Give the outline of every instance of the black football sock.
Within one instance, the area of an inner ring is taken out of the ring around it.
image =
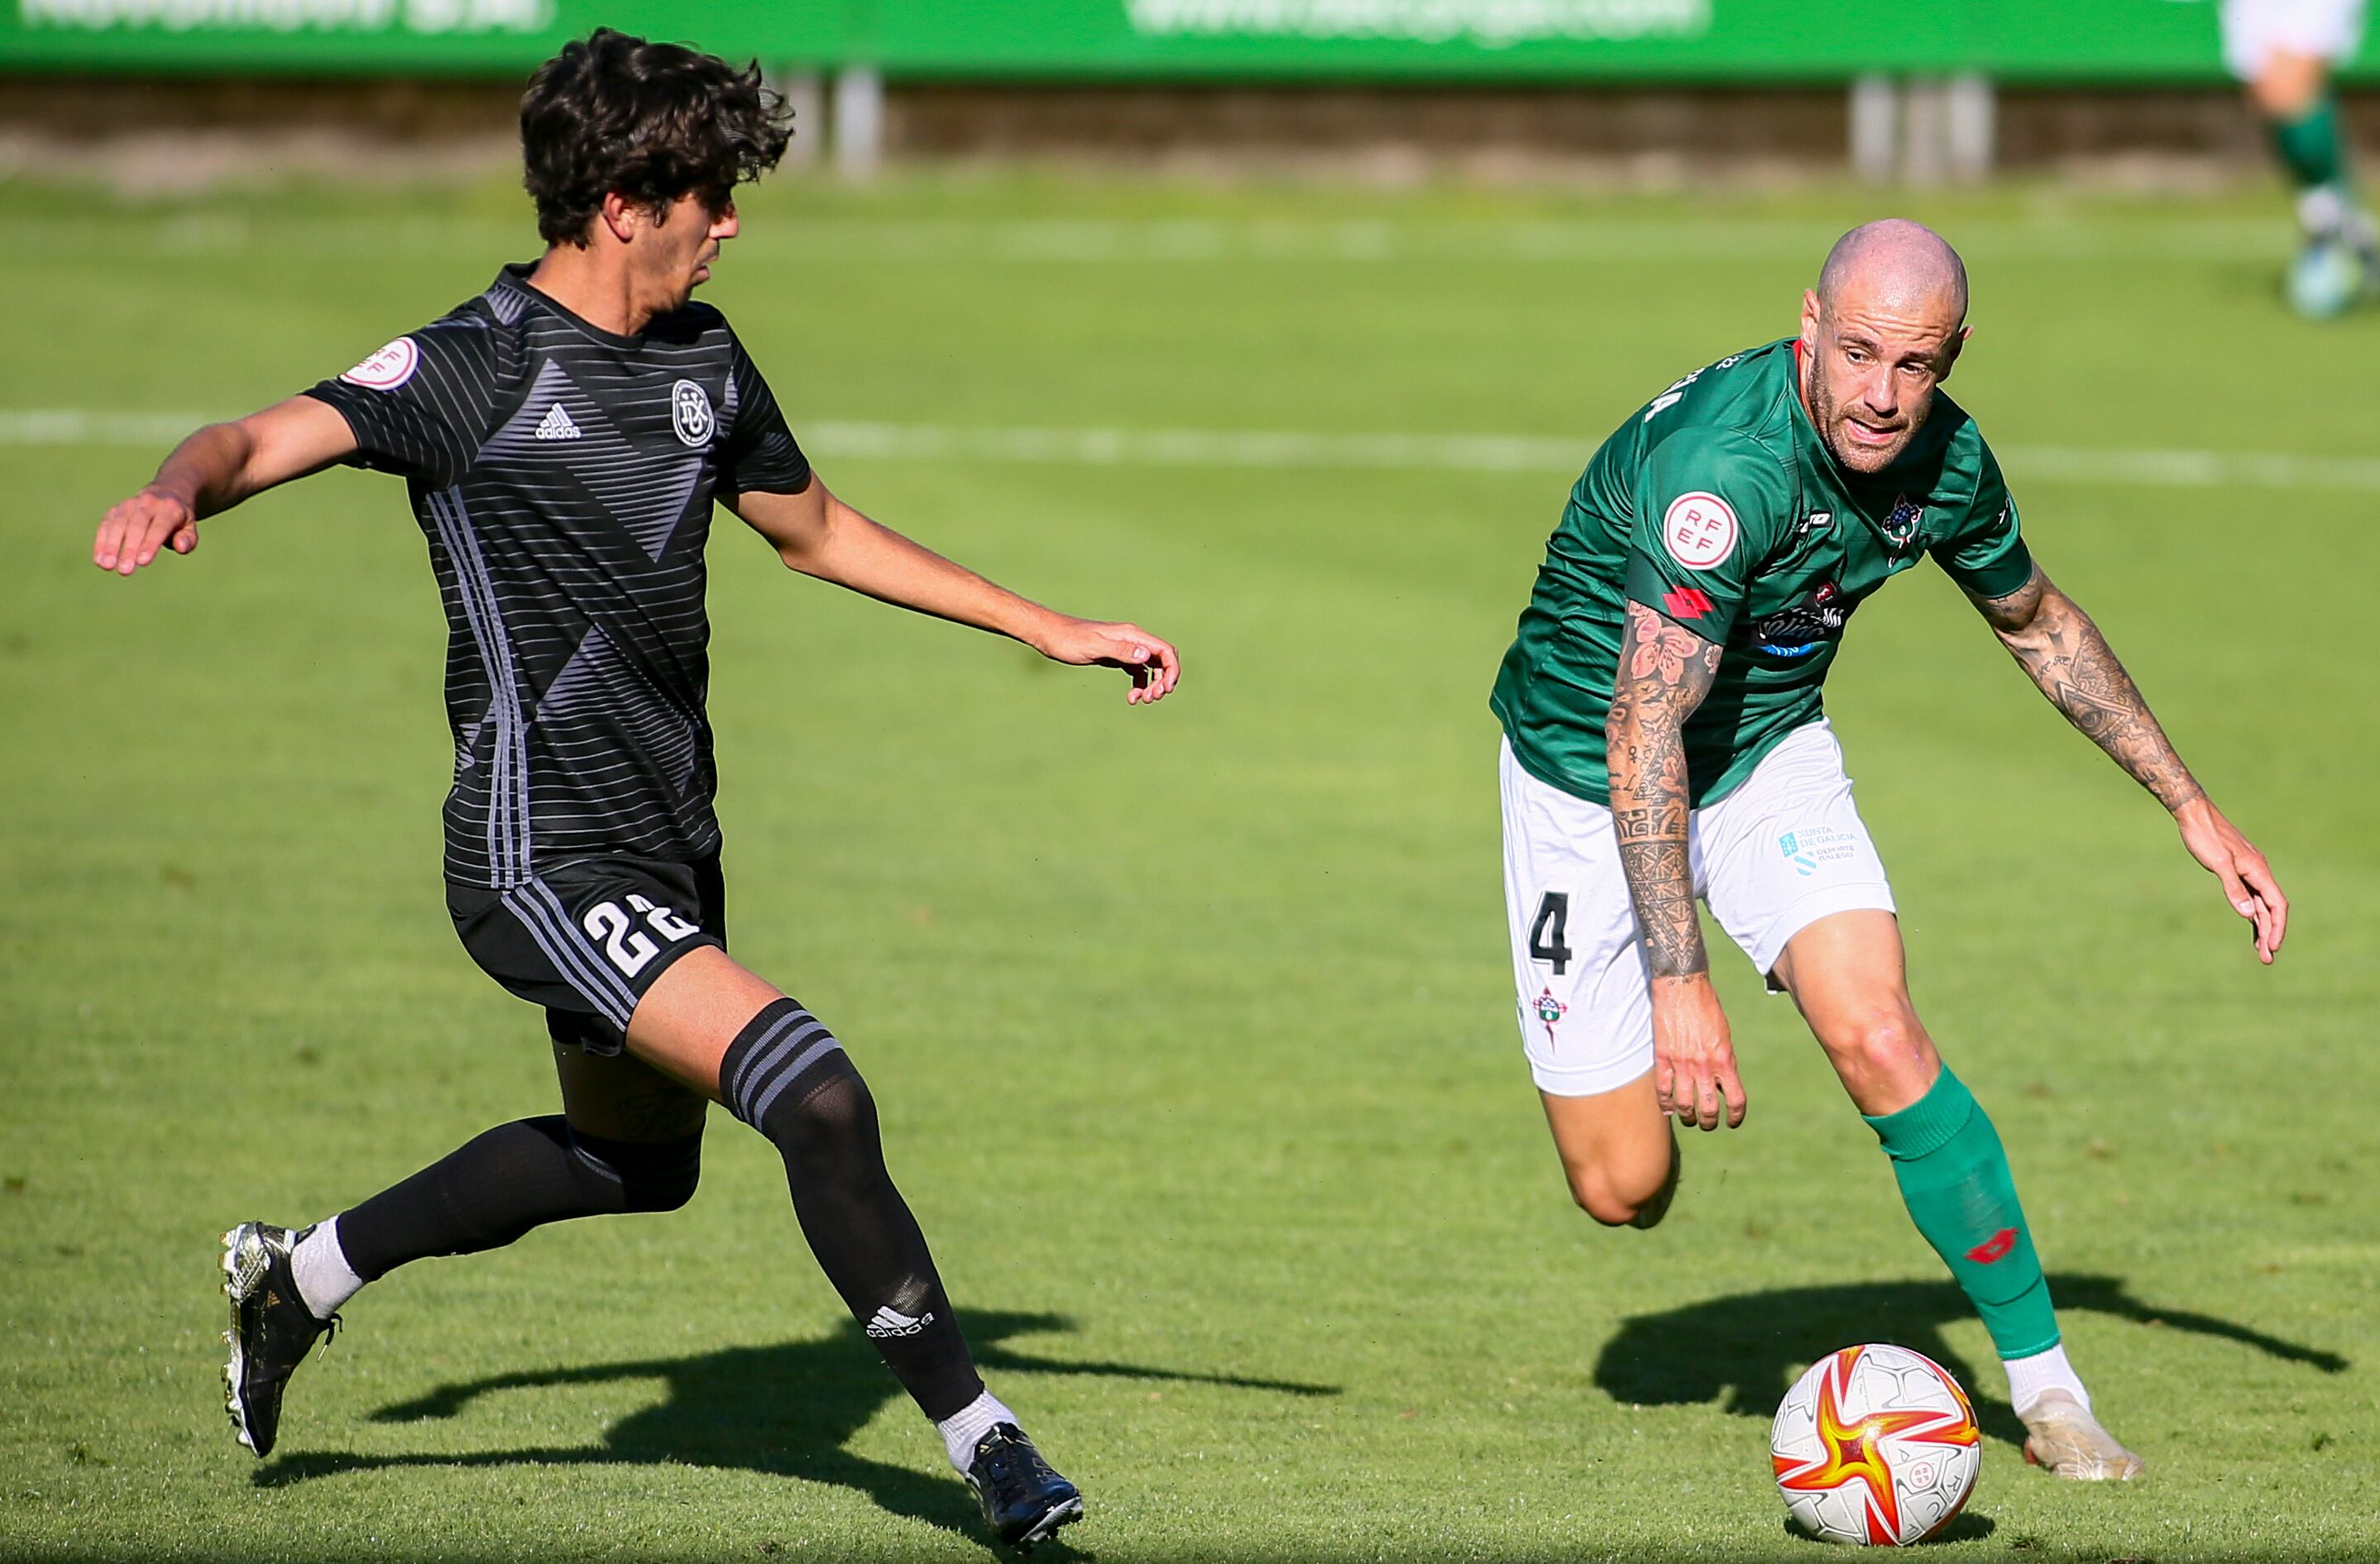
[[[892,1372],[925,1413],[939,1423],[961,1412],[984,1391],[917,1224],[885,1169],[875,1104],[858,1073],[826,1026],[791,999],[763,1008],[741,1032],[722,1060],[722,1094],[733,1112],[770,1138],[783,1158],[798,1221],[821,1267]]]
[[[622,1143],[573,1133],[561,1115],[516,1121],[489,1130],[442,1160],[340,1215],[335,1228],[338,1243],[357,1276],[369,1282],[399,1265],[428,1256],[469,1254],[504,1246],[544,1223],[594,1215],[675,1209],[690,1198],[698,1180],[700,1135],[665,1145]]]

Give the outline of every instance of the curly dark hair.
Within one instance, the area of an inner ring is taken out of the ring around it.
[[[634,205],[659,212],[690,192],[715,213],[724,210],[737,183],[756,179],[779,163],[792,137],[792,113],[780,95],[764,88],[757,62],[739,71],[719,57],[601,27],[538,67],[521,102],[525,187],[535,201],[540,236],[550,244],[585,245],[606,194],[616,192]]]

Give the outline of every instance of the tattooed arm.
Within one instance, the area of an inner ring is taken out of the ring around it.
[[[2090,617],[2036,567],[2024,586],[2008,596],[1972,600],[2020,665],[2061,713],[2173,813],[2188,851],[2219,879],[2235,910],[2252,922],[2258,958],[2269,964],[2285,934],[2288,904],[2263,855],[2222,816],[2190,772],[2115,653]]]
[[[1728,1026],[1710,983],[1689,863],[1689,787],[1682,729],[1713,685],[1722,649],[1634,601],[1629,602],[1614,694],[1606,731],[1610,804],[1619,854],[1646,951],[1655,1024],[1657,1098],[1685,1124],[1714,1130],[1722,1121],[1732,1126],[1742,1121],[1745,1097],[1735,1070]]]

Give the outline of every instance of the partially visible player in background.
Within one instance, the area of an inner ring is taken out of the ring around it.
[[[1082,1502],[984,1386],[917,1221],[888,1174],[872,1097],[835,1036],[806,1008],[727,956],[708,687],[705,545],[715,501],[741,517],[794,569],[892,604],[1014,637],[1058,662],[1126,669],[1134,704],[1161,698],[1178,677],[1173,649],[1132,624],[1079,620],[1025,600],[869,520],[829,493],[789,431],[769,386],[720,311],[689,299],[739,225],[733,192],[783,157],[791,117],[752,68],[601,29],[540,67],[522,103],[526,181],[547,249],[535,264],[506,266],[485,292],[293,399],[192,435],[98,528],[94,563],[121,576],[198,544],[197,522],[282,483],[343,462],[406,476],[451,624],[445,684],[455,771],[445,811],[447,904],[465,948],[498,984],[545,1010],[563,1111],[499,1125],[389,1189],[300,1231],[246,1221],[225,1235],[229,1408],[237,1437],[261,1458],[273,1448],[285,1381],[355,1292],[402,1264],[502,1247],[554,1220],[681,1207],[696,1191],[707,1106],[720,1101],[781,1152],[799,1224],[828,1279],[941,1439],[1002,1541],[1029,1546],[1082,1514]],[[225,1088],[242,1133],[269,1134],[275,1097],[264,1081]]]
[[[2248,101],[2265,127],[2277,157],[2291,181],[2304,245],[2288,274],[2291,307],[2309,318],[2336,317],[2380,284],[2380,230],[2355,193],[2350,172],[2350,139],[2332,83],[2334,68],[2358,49],[2363,28],[2363,0],[2222,0],[2220,11],[2225,65],[2246,87]]]

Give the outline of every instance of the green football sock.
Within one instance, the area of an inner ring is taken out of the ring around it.
[[[1947,1065],[1922,1100],[1894,1114],[1866,1118],[1890,1159],[1907,1208],[1917,1229],[1946,1263],[1974,1306],[2003,1360],[2032,1356],[2058,1345],[2059,1335],[2046,1282],[2029,1234],[2002,1144],[1988,1116]]]
[[[2346,164],[2336,98],[2326,91],[2312,109],[2293,122],[2272,121],[2270,127],[2276,151],[2300,189],[2346,184]]]

